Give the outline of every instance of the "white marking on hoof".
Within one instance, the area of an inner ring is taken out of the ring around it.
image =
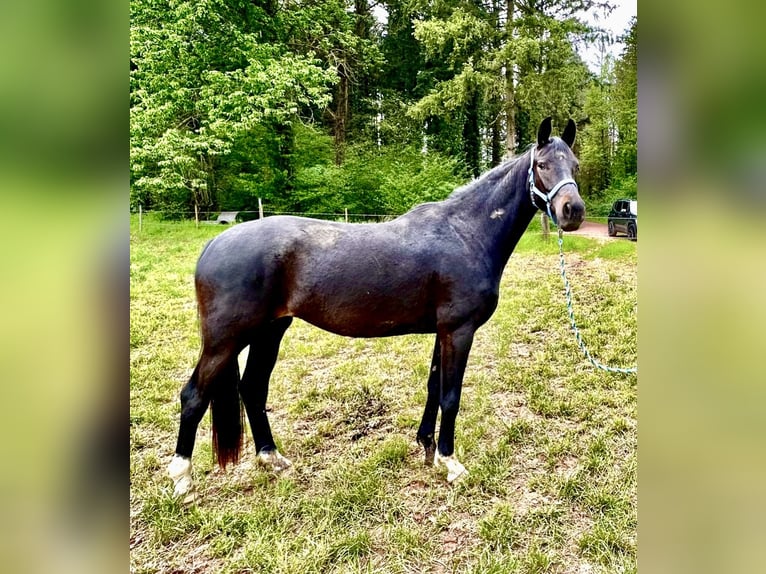
[[[468,474],[468,472],[464,466],[453,456],[442,456],[437,449],[434,456],[434,463],[438,466],[445,466],[448,472],[447,479],[448,483],[451,483],[463,476]]]
[[[195,500],[196,496],[192,479],[192,469],[191,460],[179,455],[175,455],[168,467],[168,474],[174,483],[174,496],[182,499],[183,504],[187,504]]]
[[[270,450],[268,451],[260,451],[257,456],[258,463],[276,472],[280,472],[285,470],[292,466],[292,462],[288,459],[280,454],[277,450]]]

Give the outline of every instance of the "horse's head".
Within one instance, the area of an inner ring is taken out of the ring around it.
[[[547,117],[539,126],[537,144],[532,150],[528,177],[531,197],[534,205],[544,212],[549,212],[558,226],[565,231],[577,230],[585,218],[585,205],[579,194],[574,178],[579,166],[579,162],[571,150],[576,134],[576,124],[570,119],[561,137],[551,137],[551,118]]]

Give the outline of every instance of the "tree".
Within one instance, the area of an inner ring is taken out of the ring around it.
[[[584,101],[582,95],[591,75],[573,48],[573,41],[590,38],[599,33],[576,18],[578,11],[595,8],[608,8],[608,4],[591,1],[559,0],[540,3],[533,0],[508,0],[503,4],[496,0],[487,5],[475,1],[453,0],[436,4],[430,16],[415,22],[415,36],[423,45],[427,60],[440,60],[449,63],[451,75],[437,82],[433,88],[412,107],[411,113],[418,118],[438,117],[451,122],[458,118],[463,122],[463,151],[465,160],[474,173],[499,160],[500,140],[505,138],[507,155],[518,152],[518,142],[534,141],[534,128],[545,116],[550,115],[562,126],[570,116],[579,118]],[[484,133],[485,137],[477,138],[476,133]],[[484,162],[476,161],[478,157],[487,158]]]
[[[586,92],[584,111],[587,120],[580,134],[580,187],[584,197],[597,197],[608,187],[611,180],[611,167],[615,144],[616,128],[614,120],[613,103],[614,64],[612,58],[608,57],[603,62],[599,76],[592,81]]]
[[[328,89],[335,79],[314,57],[290,54],[280,44],[259,42],[260,37],[275,37],[275,31],[266,11],[255,4],[236,0],[201,0],[193,3],[176,0],[161,0],[149,3],[136,0],[131,3],[131,174],[136,197],[140,202],[177,205],[185,203],[207,208],[215,203],[216,177],[222,158],[230,154],[237,141],[256,126],[266,122],[287,122],[304,106],[324,106],[329,100]]]
[[[634,18],[625,34],[621,38],[625,47],[620,57],[615,64],[614,75],[614,104],[616,128],[618,136],[618,141],[612,173],[614,179],[636,174],[637,168],[637,19]]]
[[[475,176],[535,139],[535,128],[549,114],[561,126],[572,116],[581,128],[583,186],[596,192],[611,182],[635,173],[635,25],[626,37],[626,50],[609,72],[594,78],[576,54],[573,43],[593,40],[600,33],[578,21],[578,11],[609,8],[592,0],[226,0],[131,0],[131,201],[179,215],[194,208],[252,210],[261,197],[272,210],[395,212],[418,202],[436,198],[471,175]],[[373,5],[386,7],[388,19],[379,23],[373,16]]]
[[[415,21],[415,37],[423,46],[428,61],[441,61],[447,65],[447,76],[439,80],[432,89],[412,107],[411,112],[413,116],[432,125],[457,123],[460,127],[463,158],[474,177],[482,171],[481,123],[486,119],[486,103],[493,81],[492,62],[485,56],[491,49],[496,31],[492,24],[491,17],[480,3],[460,0],[454,4],[437,9],[432,18]]]
[[[637,166],[637,114],[636,19],[623,37],[625,45],[622,55],[616,61],[608,56],[604,59],[599,75],[594,78],[586,91],[584,111],[587,120],[581,132],[580,145],[581,174],[580,183],[584,195],[597,199],[604,199],[609,195],[608,188],[624,189],[623,181],[629,187],[635,187],[635,177]]]
[[[377,40],[374,36],[371,13],[367,0],[355,0],[352,8],[343,0],[319,0],[294,7],[282,14],[290,40],[291,49],[302,54],[312,54],[321,61],[324,67],[334,72],[335,79],[331,103],[324,110],[324,120],[333,134],[335,150],[335,161],[338,166],[343,163],[353,110],[362,110],[364,100],[370,96],[371,88],[369,78],[381,63]]]
[[[583,12],[596,10],[609,11],[612,6],[606,2],[569,0],[508,0],[508,10],[513,9],[507,21],[504,40],[501,52],[506,71],[513,70],[513,75],[505,74],[506,95],[512,93],[506,100],[507,132],[515,132],[515,138],[507,137],[507,153],[518,153],[519,147],[534,140],[537,127],[544,117],[553,115],[554,123],[563,126],[569,118],[580,119],[584,102],[583,93],[590,80],[591,74],[573,47],[576,42],[591,41],[602,36],[604,31],[584,23],[577,15]]]

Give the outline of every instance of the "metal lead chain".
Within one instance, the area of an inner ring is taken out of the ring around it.
[[[563,232],[561,228],[558,228],[558,240],[560,255],[560,259],[561,275],[564,283],[566,300],[570,322],[577,342],[582,351],[591,364],[597,368],[610,372],[627,373],[637,373],[637,367],[628,368],[612,367],[604,365],[593,358],[584,343],[581,335],[575,321],[572,304],[571,288],[566,275],[563,251]]]

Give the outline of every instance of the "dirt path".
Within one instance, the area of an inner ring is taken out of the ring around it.
[[[572,234],[600,239],[617,239],[617,237],[610,237],[608,234],[607,224],[588,221],[587,220],[582,223],[579,229],[568,233]]]

